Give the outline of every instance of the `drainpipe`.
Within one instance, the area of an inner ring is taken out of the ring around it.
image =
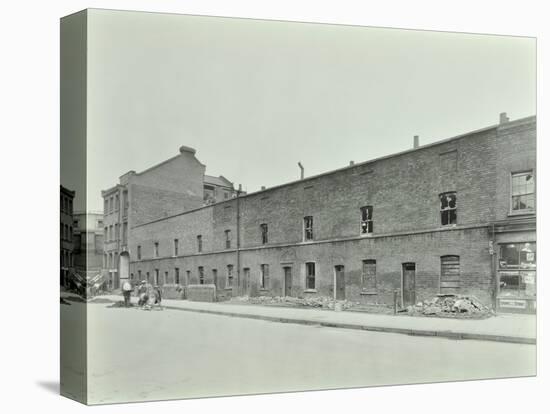
[[[240,196],[243,188],[240,183],[237,191],[236,204],[237,204],[236,209],[236,255],[237,277],[237,291],[239,295],[241,295],[241,291],[240,268]]]

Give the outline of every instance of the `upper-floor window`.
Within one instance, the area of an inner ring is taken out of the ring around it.
[[[373,232],[373,207],[371,206],[365,206],[360,208],[361,214],[361,234],[368,234]]]
[[[260,225],[261,233],[261,238],[262,244],[267,244],[268,242],[268,225],[264,223]]]
[[[260,287],[266,290],[269,286],[269,265],[267,264],[262,264],[260,267],[261,274],[261,278],[260,283],[261,283]]]
[[[178,256],[179,250],[179,241],[178,239],[174,239],[174,256]]]
[[[527,172],[515,173],[512,174],[511,193],[511,206],[512,212],[522,212],[535,210],[535,192],[534,177],[531,170]]]
[[[119,196],[120,195],[116,194],[115,199],[115,205],[114,207],[115,211],[118,211],[119,209],[120,200],[119,202]]]
[[[457,213],[456,192],[447,192],[439,195],[440,201],[440,207],[441,225],[452,225],[457,223]]]
[[[137,259],[140,260],[141,260],[141,247],[139,244],[137,247]]]
[[[307,216],[305,217],[304,218],[304,240],[313,240],[313,216]]]
[[[154,257],[159,257],[159,244],[160,243],[156,242],[154,244]]]
[[[225,244],[227,249],[231,248],[231,231],[229,230],[225,230]]]
[[[307,262],[306,265],[306,289],[315,289],[315,263],[311,262]]]
[[[202,252],[202,235],[198,235],[197,238],[197,249],[199,253]]]
[[[108,200],[106,197],[104,200],[104,213],[107,214],[108,212]]]

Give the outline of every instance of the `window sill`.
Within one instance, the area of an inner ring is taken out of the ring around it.
[[[225,287],[224,290],[228,291],[229,290],[233,290],[233,287]]]
[[[377,295],[377,291],[362,291],[361,290],[360,295]]]
[[[271,289],[263,287],[258,290],[260,291],[268,291]]]
[[[535,210],[529,210],[527,211],[509,212],[508,215],[508,217],[525,216],[529,216],[537,214]]]
[[[360,233],[360,237],[368,237],[373,235],[373,232],[369,232],[371,233]]]
[[[317,289],[306,289],[302,292],[307,293],[317,293]]]

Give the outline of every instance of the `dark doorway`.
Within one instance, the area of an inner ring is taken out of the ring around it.
[[[244,268],[243,271],[243,287],[244,293],[245,295],[249,295],[250,281],[250,269],[248,268]]]
[[[402,294],[403,306],[414,305],[416,301],[415,288],[415,276],[416,268],[415,263],[404,263],[402,271]]]
[[[284,270],[284,296],[292,296],[292,268],[289,266],[283,268]]]
[[[336,296],[336,300],[344,300],[345,298],[345,275],[344,266],[342,265],[337,265],[339,266],[335,266],[335,274],[336,284],[335,282],[336,288],[335,294]]]

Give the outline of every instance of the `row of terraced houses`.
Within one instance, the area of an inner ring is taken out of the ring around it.
[[[360,163],[354,163],[339,169],[247,194],[237,189],[227,178],[208,176],[194,149],[182,146],[178,155],[139,173],[131,171],[121,176],[118,184],[102,192],[104,200],[104,272],[115,290],[125,278],[133,282],[145,279],[162,286],[167,297],[180,298],[188,285],[215,284],[218,301],[239,295],[264,296],[320,296],[366,303],[392,305],[396,291],[400,306],[406,306],[442,293],[472,294],[499,311],[536,312],[536,211],[535,207],[536,117],[530,117],[511,121],[502,113],[498,124],[423,146],[415,139],[413,149]]]

